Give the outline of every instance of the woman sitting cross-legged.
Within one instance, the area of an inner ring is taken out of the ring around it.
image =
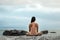
[[[43,33],[40,33],[42,32],[38,33],[38,25],[39,24],[35,23],[36,19],[35,17],[32,17],[31,22],[29,25],[29,32],[26,34],[32,36],[41,35]]]

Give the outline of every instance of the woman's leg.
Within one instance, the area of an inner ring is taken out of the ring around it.
[[[40,32],[38,34],[38,32],[35,34],[31,34],[31,32],[27,32],[29,33],[26,33],[26,35],[31,36],[40,36],[44,33]]]
[[[29,33],[26,33],[26,35],[31,35],[31,32],[27,32]]]
[[[44,33],[40,32],[36,35],[42,35]]]

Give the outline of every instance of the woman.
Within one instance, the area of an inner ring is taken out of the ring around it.
[[[26,34],[29,35],[41,35],[41,33],[38,33],[38,25],[39,24],[35,23],[36,19],[35,17],[32,17],[31,22],[29,25],[29,33]]]

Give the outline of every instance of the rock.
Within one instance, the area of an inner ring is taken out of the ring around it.
[[[9,30],[5,30],[3,33],[3,35],[7,35],[5,36],[10,35],[10,31]]]
[[[27,31],[22,30],[20,33],[20,35],[26,35]]]
[[[55,32],[49,32],[52,33],[57,33]]]
[[[48,30],[40,31],[44,34],[47,34],[48,32]]]
[[[15,36],[26,35],[27,31],[21,30],[12,30],[8,31],[10,30],[5,30],[3,33],[3,35],[8,36]]]

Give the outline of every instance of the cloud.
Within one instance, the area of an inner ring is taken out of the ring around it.
[[[60,12],[60,8],[51,8],[43,6],[41,4],[33,2],[34,3],[27,4],[23,4],[19,6],[20,5],[0,5],[0,9],[3,13],[3,11],[8,12],[14,12],[12,13],[17,12],[21,12],[26,11],[24,12],[32,11],[36,11],[40,12],[38,11],[50,14],[53,12],[53,13],[56,12]]]
[[[34,16],[39,17],[45,19],[54,20],[58,20],[56,21],[60,20],[59,18],[60,16],[60,9],[56,8],[55,9],[42,7],[40,8],[39,9],[39,5],[35,4],[37,5],[34,4],[30,5],[32,4],[28,5],[25,5],[23,8],[23,5],[21,6],[22,5],[18,6],[12,6],[4,5],[0,5],[0,15],[4,15],[2,16],[6,15],[7,17],[7,15],[11,16],[9,15],[14,16],[29,16],[27,17],[31,16],[29,17]],[[40,6],[41,6],[41,5],[40,4]]]
[[[56,8],[60,8],[60,0],[0,0],[0,4],[3,5],[21,5],[32,4],[36,3],[41,5],[45,7],[51,7]]]
[[[37,12],[41,11],[40,12],[50,13],[50,15],[52,11],[53,13],[56,12],[60,12],[60,8],[53,8],[43,7],[42,5],[38,4],[28,4],[30,5],[25,5],[25,7],[23,8],[18,8],[12,11],[16,12],[20,12],[23,11],[21,12],[26,11],[24,12],[33,11],[39,11]]]
[[[25,26],[28,25],[29,21],[30,23],[30,19],[32,16],[36,16],[38,22],[41,27],[41,28],[45,29],[49,28],[48,29],[52,27],[58,27],[59,28],[60,24],[59,26],[60,22],[60,8],[46,7],[46,5],[48,6],[49,4],[49,6],[52,5],[48,3],[48,5],[47,4],[46,1],[47,3],[47,0],[43,1],[44,0],[23,0],[25,1],[21,0],[23,1],[19,0],[19,3],[18,0],[14,0],[16,1],[12,0],[5,0],[4,4],[2,0],[0,2],[2,2],[0,6],[0,20],[1,24],[0,22],[1,26],[6,25],[7,26],[11,25],[14,26],[15,24],[16,28],[18,26],[23,26],[21,25]],[[15,2],[17,1],[18,3]],[[41,1],[41,2],[40,3],[40,1]],[[43,4],[43,2],[44,2],[44,3]],[[6,6],[6,4],[7,4],[7,5]],[[11,5],[8,5],[9,4]],[[17,6],[17,4],[18,4],[18,5]],[[55,5],[55,4],[54,3],[54,5]],[[27,19],[28,19],[28,20],[27,21]],[[45,3],[46,3],[46,4],[45,4]]]
[[[51,8],[47,8],[42,6],[38,4],[39,5],[35,4],[29,4],[31,5],[27,5],[23,6],[24,5],[20,6],[22,5],[18,6],[14,6],[10,5],[12,6],[4,5],[0,5],[0,15],[4,15],[2,16],[6,15],[7,17],[7,15],[11,16],[9,15],[14,16],[23,16],[26,17],[24,16],[30,17],[35,16],[39,18],[45,19],[49,20],[47,19],[52,20],[60,21],[59,16],[60,18],[60,9],[58,8],[53,8],[55,9]],[[41,6],[40,8],[38,7]],[[12,18],[13,18],[13,17],[12,16]]]

